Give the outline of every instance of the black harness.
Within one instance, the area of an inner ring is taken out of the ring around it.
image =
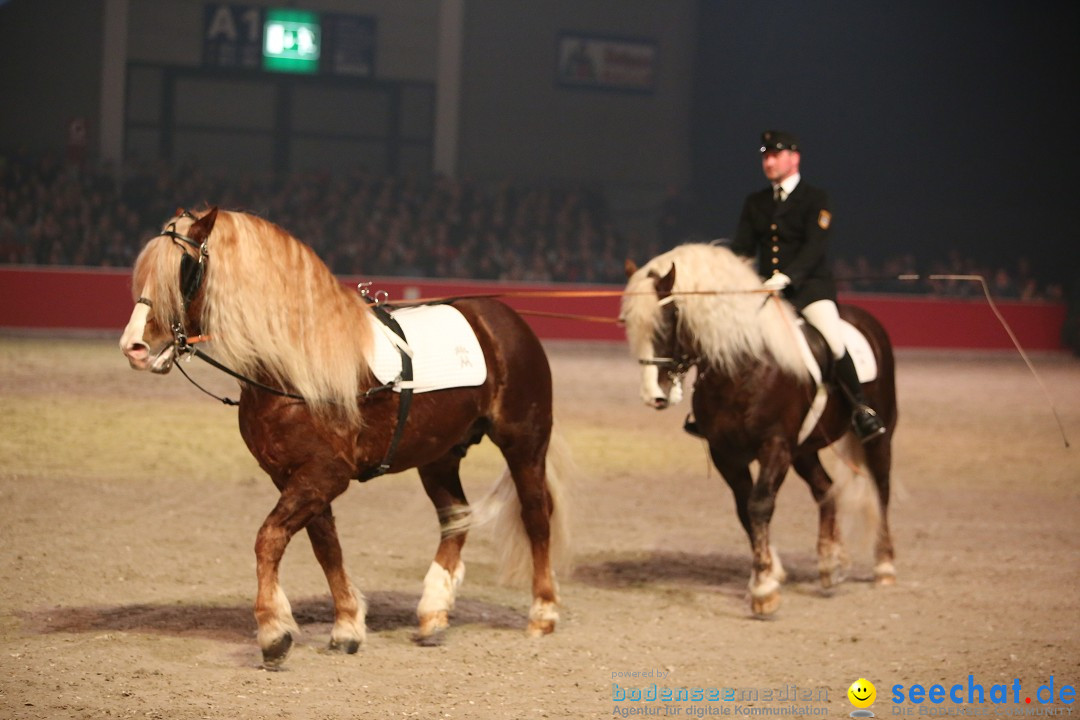
[[[360,395],[360,399],[366,399],[382,392],[393,390],[401,382],[397,419],[386,454],[380,463],[358,474],[356,479],[363,482],[385,474],[391,466],[406,425],[411,406],[413,390],[411,381],[414,379],[412,361],[405,349],[398,347],[402,363],[401,375],[393,381],[370,388]],[[269,386],[239,373],[217,361],[190,343],[182,332],[178,332],[176,338],[176,352],[178,357],[188,354],[195,356],[238,380],[280,397],[306,401],[303,396]],[[407,341],[403,329],[388,311],[364,293],[376,317],[402,339],[404,345]],[[176,363],[177,367],[191,383],[205,393],[227,405],[238,406],[238,401],[217,396],[201,386],[184,371],[181,363]]]
[[[177,232],[175,220],[167,226],[162,235],[172,238],[175,243],[185,243],[197,251],[197,255],[193,256],[185,251],[181,260],[180,269],[180,288],[186,310],[201,287],[204,279],[209,254],[206,241],[199,243],[189,237]],[[186,218],[194,220],[195,216],[187,210],[182,210],[178,218]]]
[[[356,480],[365,481],[385,474],[391,466],[399,443],[403,435],[411,406],[413,391],[412,385],[413,373],[412,359],[403,347],[398,347],[402,364],[402,374],[392,382],[370,388],[361,395],[359,399],[365,399],[378,393],[394,389],[397,384],[401,383],[397,420],[386,454],[381,462],[359,474]],[[195,249],[196,256],[184,251],[179,270],[180,289],[185,312],[201,288],[204,280],[209,257],[207,241],[200,243],[177,231],[175,221],[168,225],[162,233],[178,244],[183,243]],[[172,327],[177,358],[190,354],[244,383],[281,397],[306,401],[303,396],[272,387],[234,371],[198,349],[188,338],[181,321],[177,320]],[[402,340],[402,346],[406,345],[407,339],[400,325],[382,305],[378,296],[369,295],[368,286],[364,285],[359,289],[375,316]],[[227,405],[238,406],[238,401],[217,396],[203,388],[184,371],[181,364],[176,363],[182,374],[196,387]],[[177,218],[196,219],[192,213],[183,210]],[[152,307],[152,300],[141,297],[136,301]]]
[[[412,359],[403,347],[397,347],[401,356],[402,368],[400,379],[403,383],[399,396],[398,417],[386,455],[380,464],[360,474],[356,479],[363,482],[385,474],[391,466],[396,449],[403,434],[411,406],[413,391],[412,387],[413,373]],[[401,326],[386,309],[367,293],[364,287],[361,291],[363,296],[368,302],[376,317],[401,338],[404,344],[407,340]]]
[[[678,356],[662,357],[638,358],[638,364],[644,366],[655,366],[660,370],[666,372],[669,379],[673,384],[680,384],[691,368],[697,365],[701,358],[686,352],[681,342],[671,342],[672,349],[678,351]],[[673,304],[671,313],[675,316],[670,321],[673,327],[672,333],[676,333],[678,307]],[[669,301],[674,300],[674,296],[669,296],[665,299],[660,301],[660,305],[666,305]]]

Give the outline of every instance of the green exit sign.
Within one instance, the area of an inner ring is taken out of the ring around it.
[[[265,17],[263,39],[263,68],[267,70],[298,73],[316,73],[318,70],[321,46],[321,34],[318,14],[305,11],[276,9],[267,9]]]

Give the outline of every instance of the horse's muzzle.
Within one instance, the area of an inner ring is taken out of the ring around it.
[[[149,371],[156,374],[164,374],[170,372],[175,356],[175,347],[169,343],[156,353],[152,353],[148,345],[142,342],[134,342],[124,346],[122,350],[129,362],[130,368],[141,371]]]

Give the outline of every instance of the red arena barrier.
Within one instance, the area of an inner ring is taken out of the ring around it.
[[[0,328],[69,331],[104,331],[119,334],[131,313],[130,270],[124,269],[70,268],[0,265]],[[623,330],[615,324],[622,286],[552,284],[544,285],[473,281],[448,281],[426,278],[368,278],[344,277],[341,281],[351,287],[362,281],[371,283],[370,292],[385,291],[390,302],[472,295],[497,295],[524,315],[541,339],[624,341]],[[950,299],[906,295],[842,294],[839,300],[861,306],[875,314],[888,330],[895,346],[917,348],[1012,349],[1012,342],[984,298]],[[1064,350],[1061,337],[1066,311],[1064,303],[997,301],[997,306],[1025,350]]]

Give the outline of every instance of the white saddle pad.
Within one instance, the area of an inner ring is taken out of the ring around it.
[[[844,342],[853,361],[860,383],[867,383],[876,379],[878,371],[876,360],[869,342],[861,332],[845,320],[841,320]],[[816,391],[814,399],[801,427],[798,442],[802,443],[815,427],[827,403],[827,392],[823,384],[821,370],[813,356],[803,333],[797,333],[801,351],[808,370],[816,382]],[[800,319],[800,323],[806,322]]]
[[[482,349],[471,326],[459,311],[448,305],[429,305],[394,310],[390,312],[405,333],[406,343],[372,313],[368,316],[374,334],[374,350],[369,362],[377,379],[383,383],[391,383],[400,378],[402,371],[402,361],[399,346],[412,358],[413,378],[412,383],[398,382],[393,389],[399,392],[408,386],[418,393],[458,387],[478,386],[486,380],[486,363]]]

